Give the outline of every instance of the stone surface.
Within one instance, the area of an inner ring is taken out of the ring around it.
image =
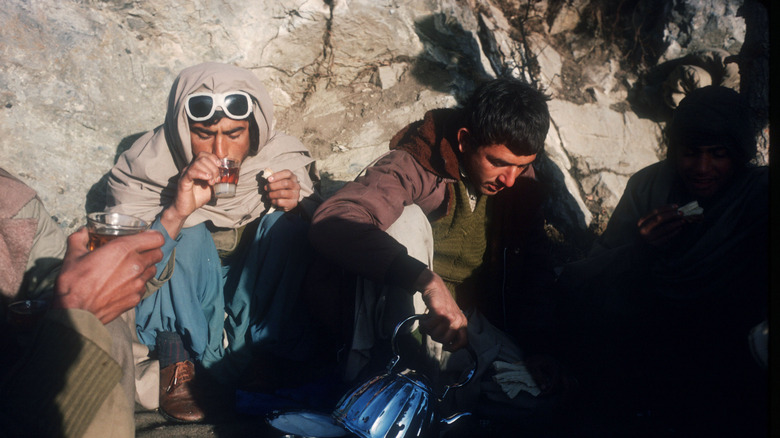
[[[586,0],[587,1],[566,2],[562,5],[560,10],[554,17],[549,27],[549,35],[555,35],[564,32],[574,30],[580,22],[581,8],[590,2]]]
[[[681,3],[679,7],[672,8],[664,21],[664,40],[668,45],[660,60],[669,60],[677,58],[693,51],[715,47],[725,49],[733,53],[737,53],[743,43],[746,29],[744,19],[737,16],[737,12],[742,3],[718,0],[690,0]],[[648,8],[657,7],[657,2],[645,1]]]
[[[648,165],[658,161],[658,144],[660,136],[657,125],[650,121],[638,118],[631,112],[620,113],[598,103],[579,105],[560,100],[554,100],[549,103],[552,120],[566,120],[570,122],[562,125],[556,124],[556,129],[572,164],[573,170],[577,175],[588,175],[594,172],[605,170],[624,175],[630,175]]]
[[[482,0],[267,0],[252,2],[221,0],[155,2],[151,0],[107,0],[93,3],[74,0],[5,0],[0,21],[0,164],[37,190],[45,204],[67,232],[83,224],[86,212],[103,209],[105,176],[119,155],[142,133],[162,123],[168,89],[181,68],[204,61],[223,61],[251,69],[266,83],[277,108],[277,128],[300,138],[311,150],[323,175],[323,192],[328,195],[387,150],[387,142],[396,131],[434,107],[455,106],[481,79],[509,74],[538,85],[550,95],[553,124],[547,146],[549,159],[538,167],[556,191],[550,200],[562,226],[583,229],[615,204],[629,175],[664,154],[659,134],[664,122],[633,113],[627,99],[639,72],[626,70],[618,52],[596,36],[577,33],[591,19],[595,3],[585,0],[561,3]],[[740,0],[686,0],[673,9],[669,1],[653,9],[654,2],[637,0],[633,19],[644,14],[657,20],[641,31],[650,33],[664,47],[662,60],[682,55],[705,44],[737,53],[744,39],[745,21],[737,15]]]

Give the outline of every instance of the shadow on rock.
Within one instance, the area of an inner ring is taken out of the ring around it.
[[[106,207],[106,195],[109,176],[109,172],[107,172],[94,184],[90,188],[86,196],[85,208],[87,213],[104,211]],[[129,149],[135,141],[145,134],[145,132],[141,132],[123,138],[117,146],[116,152],[112,163],[116,164],[121,154]]]
[[[423,17],[415,21],[416,32],[424,46],[424,53],[413,66],[411,73],[422,84],[432,89],[443,92],[451,92],[460,101],[472,92],[476,84],[485,80],[491,79],[491,75],[485,70],[481,62],[481,52],[479,44],[472,33],[463,28],[460,22],[444,14],[436,14]],[[442,72],[447,74],[448,78],[442,78],[436,74],[432,75],[429,67],[431,63],[444,68]]]

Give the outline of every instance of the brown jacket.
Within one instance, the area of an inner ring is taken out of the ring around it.
[[[404,247],[384,232],[401,214],[406,205],[417,204],[432,222],[443,216],[451,206],[453,183],[460,179],[459,160],[454,139],[459,119],[458,110],[441,109],[428,112],[423,120],[407,126],[390,141],[391,151],[366,170],[364,174],[346,185],[322,204],[315,214],[310,231],[311,242],[324,258],[350,273],[410,289],[412,284],[426,266],[407,255]],[[529,260],[540,260],[527,255],[542,252],[545,240],[541,210],[543,194],[532,168],[527,177],[519,179],[512,188],[504,190],[497,195],[488,214],[491,221],[490,241],[486,259],[490,284],[485,287],[484,302],[476,305],[495,304],[496,294],[503,293],[495,287],[504,283],[506,254],[516,260],[510,263],[512,274],[520,274],[521,266],[530,267]]]

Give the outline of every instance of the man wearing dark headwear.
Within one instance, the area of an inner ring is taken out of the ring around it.
[[[756,154],[755,136],[750,127],[749,110],[739,94],[729,88],[710,86],[691,91],[680,103],[667,127],[667,159],[641,170],[632,177],[605,230],[586,259],[566,266],[558,282],[565,294],[563,319],[570,323],[571,345],[582,350],[573,362],[583,370],[583,382],[597,393],[609,394],[616,406],[634,401],[679,428],[705,436],[708,430],[733,436],[761,435],[766,398],[763,385],[766,375],[749,353],[748,338],[751,328],[766,319],[768,235],[768,168],[750,165]]]

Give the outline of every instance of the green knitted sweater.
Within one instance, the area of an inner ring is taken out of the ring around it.
[[[446,215],[432,223],[432,227],[434,242],[434,258],[433,269],[445,282],[449,290],[460,304],[471,302],[473,297],[474,283],[478,282],[478,275],[483,264],[487,245],[488,218],[486,213],[489,196],[478,196],[473,213],[470,208],[468,191],[463,181],[457,181],[453,186],[454,203]]]

